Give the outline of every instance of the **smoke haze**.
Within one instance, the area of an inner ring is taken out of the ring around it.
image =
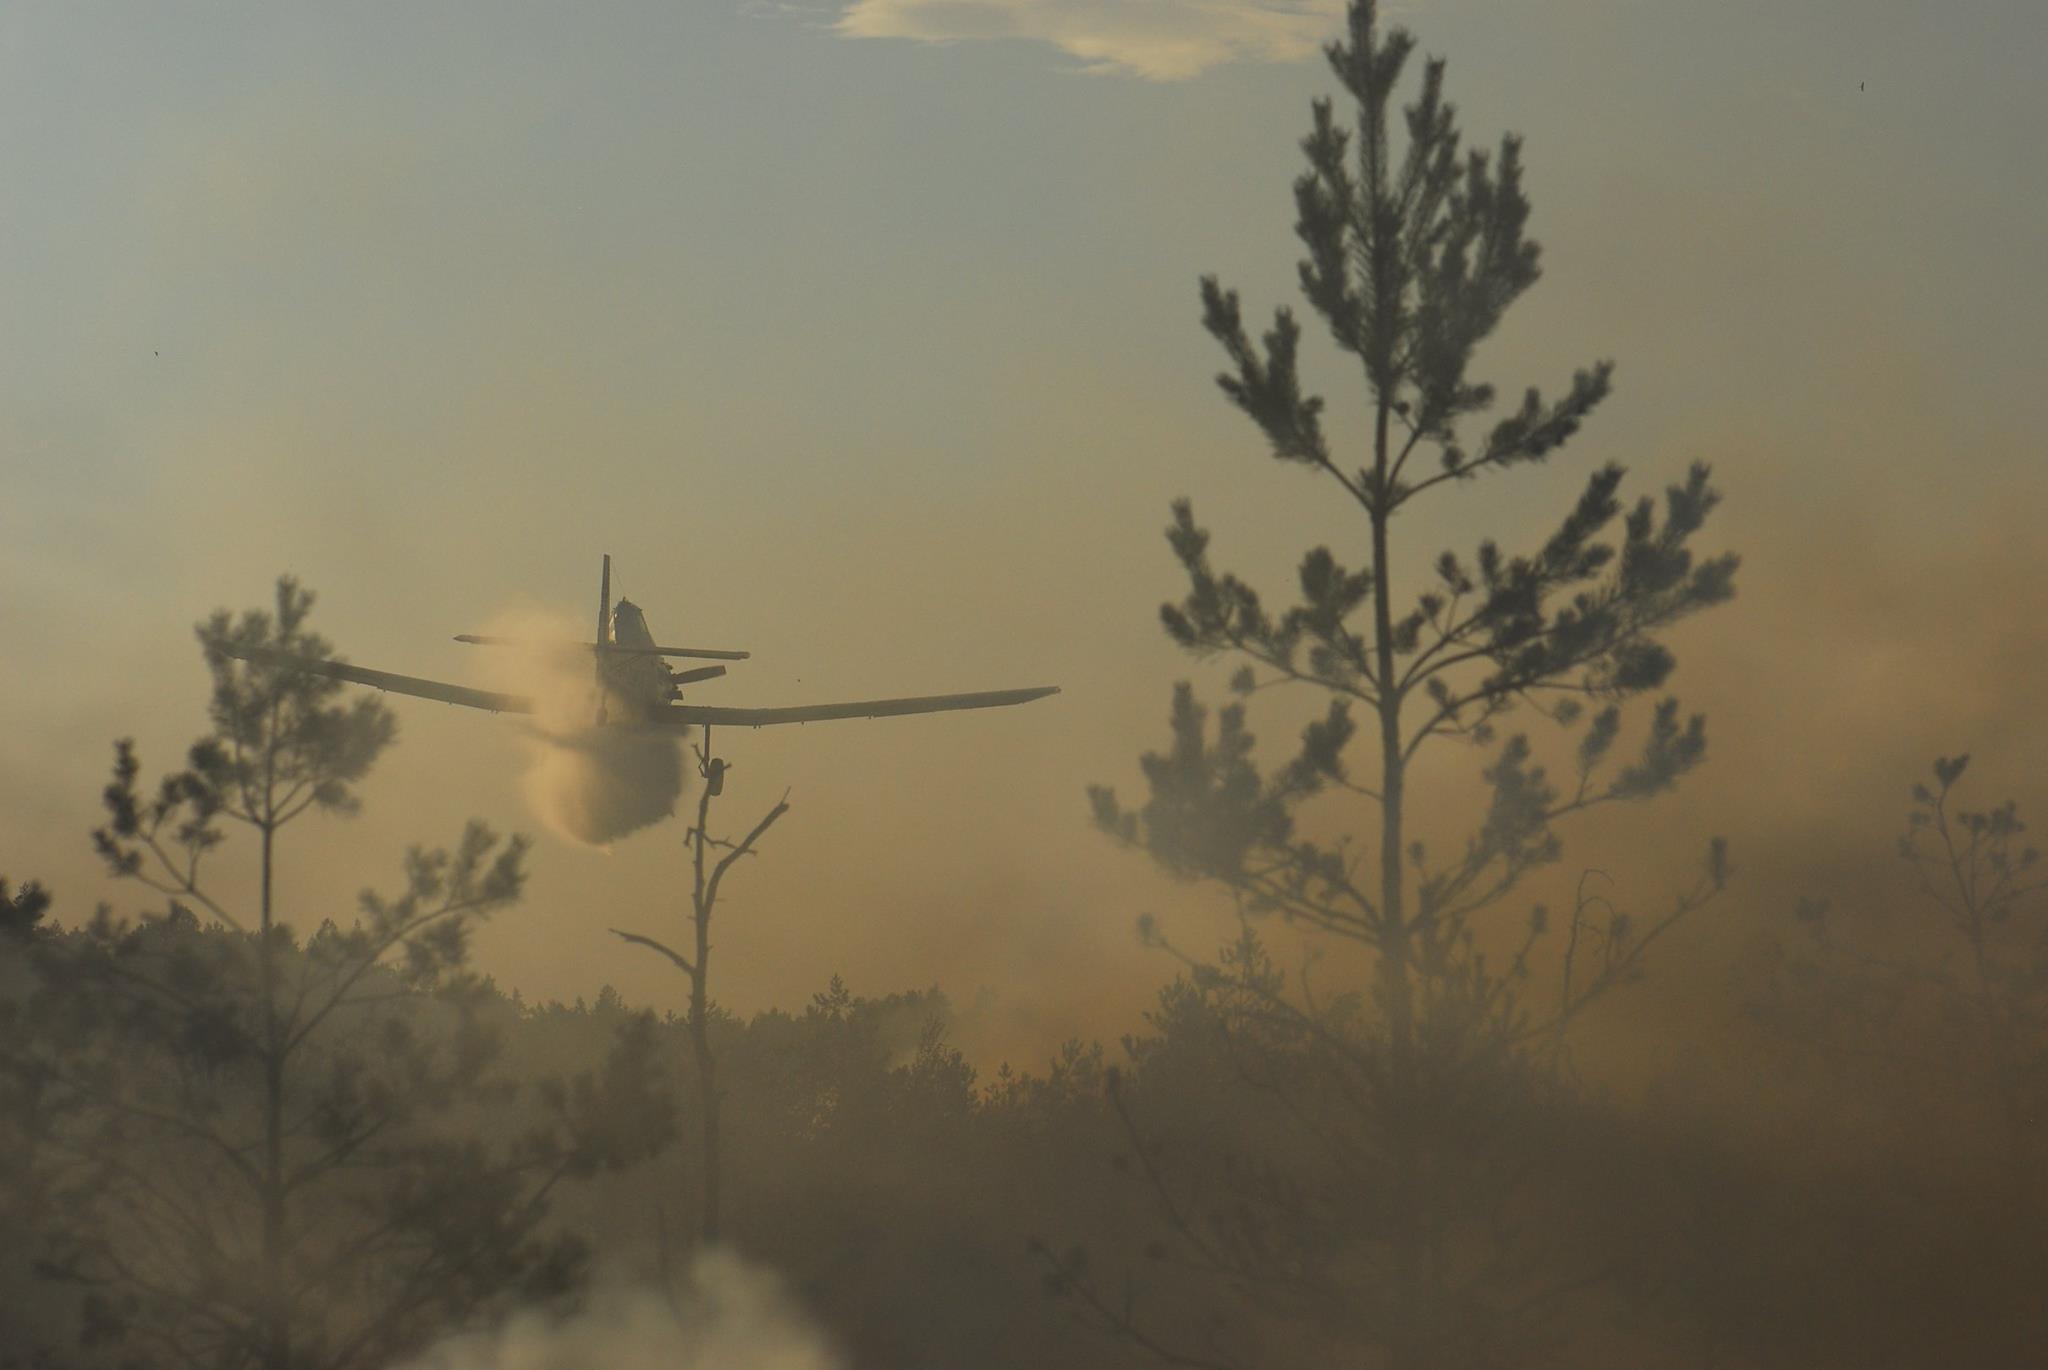
[[[844,39],[705,6],[622,5],[598,15],[532,10],[489,48],[426,16],[377,33],[318,10],[226,30],[159,17],[114,31],[64,6],[8,10],[7,126],[47,132],[8,148],[21,211],[0,286],[24,343],[3,375],[0,693],[23,727],[0,739],[7,835],[79,907],[111,894],[86,843],[110,738],[135,734],[147,760],[181,754],[203,695],[189,624],[216,605],[252,603],[287,568],[320,594],[319,628],[361,665],[479,683],[493,667],[445,639],[514,596],[566,607],[565,631],[582,640],[604,551],[665,635],[752,649],[755,658],[692,698],[751,705],[1058,682],[1061,698],[991,715],[761,730],[733,741],[732,809],[760,812],[787,788],[796,810],[733,893],[749,910],[724,995],[741,1009],[800,1002],[836,972],[869,989],[945,982],[963,1005],[992,990],[1011,1025],[987,1050],[1034,1060],[1068,1034],[1128,1031],[1165,968],[1130,936],[1138,911],[1172,915],[1198,944],[1220,922],[1087,829],[1083,785],[1132,782],[1179,675],[1224,692],[1157,632],[1155,605],[1180,591],[1158,528],[1181,492],[1216,526],[1218,558],[1278,592],[1306,540],[1345,537],[1212,386],[1218,354],[1194,322],[1196,276],[1219,269],[1259,308],[1296,299],[1287,187],[1307,100],[1330,86],[1319,62],[1227,65],[1180,84],[1072,79],[1050,46]],[[1902,783],[1929,752],[2010,744],[2015,779],[2040,763],[2038,668],[2006,621],[2015,584],[1996,512],[2024,522],[2048,393],[2033,381],[2043,260],[1998,249],[1995,234],[2044,217],[2014,109],[2032,85],[2019,11],[1957,26],[1910,5],[1805,9],[1766,43],[1723,9],[1585,3],[1589,23],[1455,0],[1407,21],[1450,57],[1471,128],[1524,131],[1546,274],[1481,358],[1485,379],[1553,385],[1580,360],[1615,355],[1619,389],[1566,461],[1626,460],[1641,490],[1706,457],[1729,495],[1716,534],[1753,567],[1737,604],[1680,634],[1677,692],[1710,715],[1710,760],[1696,787],[1627,836],[1649,866],[1720,831],[1761,888],[1764,845],[1807,826],[1882,850]],[[385,854],[481,815],[503,830],[547,820],[564,838],[533,871],[531,916],[481,929],[478,955],[527,994],[675,1004],[673,979],[599,938],[560,935],[589,901],[668,909],[678,869],[677,825],[633,826],[683,800],[695,768],[653,752],[610,759],[508,736],[512,721],[396,700],[403,741],[371,783],[348,843]],[[1410,550],[1524,536],[1566,499],[1566,474],[1474,484],[1449,524],[1403,535]],[[307,926],[361,883],[355,867],[309,850],[286,875]],[[1333,424],[1347,420],[1356,378],[1313,350]],[[1281,694],[1255,700],[1254,727],[1274,745],[1299,725]],[[1892,157],[1940,169],[1934,193],[1900,197]],[[1770,819],[1743,789],[1755,760],[1777,764]],[[1870,711],[1905,691],[1914,701],[1869,738]],[[1574,832],[1568,860],[1611,857]]]
[[[1139,1034],[1177,964],[1132,935],[1143,912],[1198,956],[1234,931],[1228,899],[1172,880],[1090,828],[1085,785],[1143,798],[1139,754],[1163,747],[1173,681],[1224,704],[1231,665],[1189,660],[1158,631],[1157,606],[1185,590],[1160,531],[1180,494],[1215,533],[1214,558],[1279,603],[1308,544],[1363,559],[1357,519],[1285,467],[1212,383],[1222,356],[1198,324],[1197,276],[1219,271],[1257,325],[1299,298],[1289,197],[1309,100],[1333,88],[1313,49],[1339,6],[895,0],[623,4],[509,10],[488,34],[426,7],[367,23],[345,6],[213,13],[0,5],[0,162],[13,202],[0,237],[0,705],[0,874],[49,884],[60,923],[139,906],[90,847],[112,738],[133,736],[149,774],[179,765],[206,708],[192,620],[261,601],[281,570],[320,594],[313,625],[358,665],[535,695],[530,721],[392,697],[401,740],[363,786],[360,818],[308,816],[278,866],[279,917],[303,939],[415,842],[447,842],[472,815],[505,833],[543,828],[521,904],[471,931],[476,966],[527,1006],[599,1000],[676,1011],[687,980],[605,929],[685,930],[694,737],[597,728],[588,655],[453,647],[454,631],[585,641],[603,552],[667,640],[753,651],[691,701],[758,706],[1058,683],[1059,698],[973,714],[714,733],[734,765],[718,817],[740,832],[787,791],[793,809],[723,891],[714,1004],[759,1029],[777,1089],[834,1055],[775,1054],[834,976],[865,996],[941,987],[964,1068],[1039,1067],[1066,1042]],[[1706,542],[1744,556],[1739,599],[1673,631],[1675,695],[1708,717],[1708,760],[1672,795],[1561,824],[1564,856],[1501,910],[1504,955],[1530,902],[1565,910],[1588,866],[1620,907],[1652,917],[1722,835],[1736,874],[1723,896],[1659,944],[1646,976],[1578,1020],[1574,1059],[1624,1100],[1685,1096],[1657,1157],[1725,1147],[1731,1171],[1786,1186],[1859,1166],[1877,1179],[1823,1197],[1880,1216],[1895,1151],[1936,1172],[1961,1121],[1939,1090],[1811,1066],[1750,1020],[1752,993],[1809,895],[1872,924],[1919,914],[1893,845],[1931,758],[1969,751],[1968,803],[2048,804],[2048,597],[2040,571],[2048,255],[2012,247],[2048,236],[2041,144],[2038,11],[1825,0],[1758,20],[1753,6],[1382,4],[1438,53],[1474,146],[1522,132],[1544,277],[1481,350],[1474,379],[1553,394],[1575,366],[1614,356],[1618,388],[1552,468],[1473,481],[1398,529],[1404,598],[1440,549],[1542,538],[1597,462],[1624,462],[1630,499],[1707,459],[1725,496]],[[875,1131],[827,1162],[784,1157],[830,1113],[812,1097],[751,1114],[757,1206],[789,1205],[776,1263],[838,1335],[888,1291],[872,1252],[916,1244],[848,1181],[900,1165],[929,1210],[952,1215],[1038,1160],[1028,1146],[984,1174],[901,1149],[880,1070]],[[715,1254],[685,1307],[730,1342],[694,1341],[661,1297],[615,1285],[582,1314],[445,1344],[417,1369],[832,1363],[761,1270]],[[1470,832],[1486,753],[1447,743],[1413,774],[1410,831],[1445,853]],[[1346,462],[1365,449],[1357,368],[1311,328],[1302,363]],[[1323,700],[1277,689],[1248,701],[1262,764],[1276,764]],[[1023,1220],[1007,1209],[933,1260],[1006,1289],[1039,1274],[975,1265]],[[787,1250],[875,1276],[833,1321]],[[1089,1189],[1113,1128],[1076,1149],[1022,1212]],[[1841,1321],[1874,1328],[1913,1304],[1856,1289]],[[1337,799],[1322,835],[1373,840],[1373,808]],[[1567,772],[1573,739],[1522,716],[1553,776]],[[229,842],[217,878],[245,906],[256,862]],[[918,1063],[892,1019],[891,1071]],[[1758,1364],[1872,1364],[1789,1352]]]
[[[519,1313],[498,1329],[448,1339],[408,1365],[403,1370],[839,1370],[840,1364],[819,1332],[787,1296],[775,1274],[724,1250],[710,1250],[694,1258],[681,1297],[672,1299],[649,1287],[600,1281],[582,1310],[564,1317]]]

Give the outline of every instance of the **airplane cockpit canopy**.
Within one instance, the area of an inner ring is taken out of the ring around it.
[[[630,601],[622,598],[618,601],[614,611],[613,630],[614,641],[620,639],[631,633],[644,638],[648,632],[642,611]]]

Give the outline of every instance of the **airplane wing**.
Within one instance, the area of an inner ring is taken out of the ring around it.
[[[876,700],[833,704],[761,708],[684,705],[669,705],[658,717],[656,726],[675,727],[707,725],[756,727],[774,724],[895,716],[1015,705],[1058,693],[1058,686],[986,692]]]
[[[262,662],[288,664],[311,673],[379,689],[493,712],[534,713],[534,702],[528,697],[483,690],[350,665],[344,662],[297,657],[275,652],[257,652],[243,658]]]

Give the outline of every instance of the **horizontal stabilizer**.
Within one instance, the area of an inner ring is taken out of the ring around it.
[[[613,655],[648,655],[720,660],[749,660],[750,652],[738,651],[659,646],[626,646],[611,642],[602,644],[579,642],[551,642],[500,636],[460,634],[453,640],[470,645],[505,646],[581,652],[600,650]]]
[[[750,653],[745,651],[722,650],[664,646],[621,646],[613,643],[607,650],[614,654],[625,655],[650,655],[733,661],[749,659]]]
[[[758,708],[672,704],[656,717],[657,726],[683,727],[701,725],[756,727],[775,724],[897,716],[1017,705],[1058,693],[1059,687],[1051,686],[998,691],[801,706]]]

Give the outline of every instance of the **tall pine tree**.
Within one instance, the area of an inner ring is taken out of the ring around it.
[[[1327,1318],[1333,1338],[1380,1347],[1392,1366],[1489,1363],[1522,1338],[1543,1275],[1513,1265],[1485,1233],[1514,1201],[1500,1182],[1518,1162],[1489,1149],[1502,1098],[1527,1090],[1559,1028],[1591,999],[1635,973],[1647,944],[1720,885],[1725,863],[1717,841],[1700,882],[1644,927],[1586,897],[1569,920],[1561,988],[1536,996],[1527,975],[1547,917],[1539,906],[1519,931],[1485,927],[1526,875],[1560,857],[1557,820],[1595,806],[1666,791],[1704,756],[1705,720],[1662,698],[1633,759],[1616,763],[1625,703],[1663,687],[1675,664],[1660,631],[1733,593],[1735,556],[1696,557],[1693,542],[1719,499],[1702,464],[1657,500],[1622,501],[1620,465],[1595,469],[1548,538],[1518,554],[1489,541],[1410,562],[1397,554],[1398,519],[1420,500],[1547,463],[1610,393],[1611,363],[1584,367],[1555,398],[1534,390],[1488,423],[1496,392],[1471,374],[1476,351],[1539,274],[1518,137],[1490,152],[1464,145],[1439,58],[1424,61],[1419,90],[1397,116],[1392,102],[1415,45],[1404,29],[1382,30],[1372,0],[1355,0],[1329,64],[1357,109],[1349,124],[1318,99],[1294,191],[1301,291],[1363,380],[1365,450],[1347,453],[1325,432],[1323,398],[1305,392],[1298,362],[1302,328],[1286,307],[1254,342],[1234,290],[1202,280],[1203,323],[1229,357],[1219,387],[1264,433],[1272,459],[1320,479],[1323,495],[1359,520],[1354,552],[1315,546],[1300,559],[1297,602],[1275,613],[1247,581],[1217,567],[1189,500],[1175,502],[1168,540],[1188,578],[1187,595],[1161,609],[1167,633],[1197,658],[1235,657],[1239,693],[1293,684],[1328,697],[1291,760],[1262,771],[1242,701],[1209,715],[1186,683],[1174,691],[1170,749],[1142,758],[1147,800],[1129,808],[1106,786],[1090,790],[1097,822],[1177,875],[1227,886],[1247,918],[1243,939],[1218,963],[1196,963],[1194,981],[1240,1048],[1315,1062],[1310,1124],[1336,1141],[1327,1174],[1234,1183],[1230,1241],[1169,1203],[1197,1260],[1303,1316]],[[1412,774],[1422,748],[1453,739],[1488,750],[1484,813],[1446,859],[1411,832]],[[1373,963],[1369,984],[1324,997],[1275,970],[1253,920],[1270,915],[1361,949]],[[1552,777],[1525,734],[1501,732],[1513,714],[1579,729],[1569,776]],[[1358,843],[1303,835],[1357,821],[1353,807],[1298,822],[1320,800],[1377,808]]]

